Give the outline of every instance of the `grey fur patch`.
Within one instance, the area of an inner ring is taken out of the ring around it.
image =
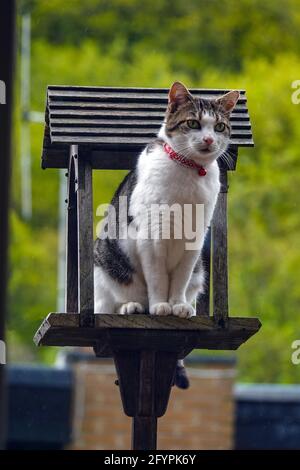
[[[186,370],[184,366],[180,364],[180,361],[178,361],[175,372],[174,382],[177,387],[182,389],[186,389],[189,388],[189,384],[190,385]]]
[[[202,256],[200,255],[194,266],[193,271],[194,274],[199,273],[201,271],[203,271],[204,267],[203,265]]]
[[[102,239],[97,238],[94,244],[94,259],[95,265],[101,267],[115,280],[122,284],[129,285],[133,279],[134,269],[131,264],[129,258],[122,250],[117,240],[112,240],[108,238],[102,240]]]
[[[146,146],[146,152],[148,153],[152,153],[150,152],[154,151],[157,146],[157,145],[162,146],[164,145],[164,141],[162,139],[158,138],[157,138],[152,141]]]
[[[94,244],[94,264],[101,267],[116,281],[122,284],[129,285],[133,280],[134,269],[127,254],[123,251],[119,243],[118,239],[113,239],[108,237],[104,238],[97,238]],[[131,222],[132,218],[129,214],[130,201],[131,195],[136,184],[137,177],[135,169],[126,175],[126,176],[118,188],[112,199],[111,204],[115,208],[116,216],[116,232],[118,235],[119,227],[119,196],[126,196],[128,209],[127,218],[127,225]],[[102,229],[109,233],[107,224]],[[115,222],[108,219],[110,224]]]

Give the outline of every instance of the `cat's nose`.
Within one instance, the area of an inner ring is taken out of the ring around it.
[[[203,137],[203,142],[208,145],[211,145],[214,141],[215,140],[211,137],[207,136],[208,137]]]

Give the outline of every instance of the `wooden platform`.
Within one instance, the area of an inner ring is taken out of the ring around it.
[[[125,349],[130,350],[153,349],[157,348],[161,350],[172,351],[180,349],[180,356],[186,356],[193,348],[202,349],[235,350],[259,330],[261,325],[260,321],[256,318],[247,318],[231,317],[225,326],[218,325],[212,317],[195,316],[190,319],[183,319],[172,316],[162,317],[155,317],[148,315],[119,315],[95,314],[95,327],[80,327],[79,320],[79,314],[73,313],[50,313],[41,325],[34,337],[35,344],[39,346],[93,346],[98,357],[112,357],[112,349],[117,350]]]

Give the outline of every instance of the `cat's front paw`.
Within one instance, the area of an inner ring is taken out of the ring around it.
[[[173,315],[177,316],[181,318],[189,318],[195,315],[196,314],[195,310],[190,304],[186,303],[179,303],[173,305],[172,310]]]
[[[153,304],[150,308],[150,314],[154,315],[163,316],[171,315],[172,313],[172,308],[170,304],[166,302],[161,302],[159,303]]]
[[[121,306],[118,313],[122,315],[128,314],[143,313],[144,313],[145,309],[144,308],[140,303],[136,302],[129,302],[122,305]]]

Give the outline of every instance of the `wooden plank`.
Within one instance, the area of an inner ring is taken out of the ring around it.
[[[190,319],[183,319],[172,316],[168,317],[155,317],[148,315],[117,315],[95,314],[95,328],[80,328],[79,315],[75,313],[52,313],[43,321],[34,338],[36,345],[79,346],[88,346],[97,347],[99,357],[101,350],[104,357],[112,357],[112,348],[137,350],[141,348],[154,348],[159,345],[162,350],[171,351],[187,351],[194,348],[207,349],[236,349],[249,338],[258,331],[261,325],[257,318],[244,318],[234,317],[228,318],[226,327],[219,324],[211,317],[196,316]]]
[[[109,136],[104,136],[100,137],[96,136],[79,136],[74,135],[70,136],[52,136],[52,143],[62,143],[70,145],[75,144],[75,145],[86,144],[93,144],[99,146],[102,144],[113,145],[117,146],[125,144],[133,145],[138,144],[143,145],[147,145],[150,141],[144,137],[126,137],[113,135],[108,137]],[[232,138],[230,142],[234,145],[243,146],[253,146],[254,144],[252,140],[248,139],[248,140],[240,138]]]
[[[166,112],[162,111],[144,110],[146,111],[135,109],[125,109],[117,105],[114,110],[111,106],[105,106],[105,109],[95,109],[91,110],[81,109],[55,109],[51,108],[49,111],[50,115],[50,120],[52,117],[63,116],[91,116],[89,117],[97,116],[113,118],[131,117],[143,119],[159,118],[163,119]]]
[[[98,169],[131,169],[135,167],[139,155],[143,148],[143,146],[139,146],[138,148],[125,152],[114,150],[110,150],[94,151],[91,153],[92,163],[93,168]]]
[[[116,90],[113,88],[108,91],[99,87],[98,89],[92,90],[76,90],[76,91],[65,89],[66,90],[48,88],[48,97],[49,101],[64,99],[89,99],[94,100],[98,99],[105,100],[140,100],[167,101],[169,89],[165,90],[153,89],[145,94],[144,89],[137,91],[127,88],[122,89],[124,90]],[[196,98],[215,99],[223,94],[218,91],[212,90],[207,90],[204,92],[198,88],[190,91]],[[244,93],[241,93],[239,100],[240,103],[246,102],[246,98]]]
[[[151,129],[143,128],[122,128],[118,127],[113,129],[109,128],[102,129],[102,128],[70,127],[66,127],[62,128],[52,127],[51,136],[58,136],[62,135],[69,136],[73,137],[73,134],[77,136],[112,136],[116,137],[121,136],[138,137],[142,136],[148,139],[154,138],[157,134],[157,129],[149,128]]]
[[[166,97],[160,99],[142,96],[139,98],[123,97],[123,99],[119,99],[111,97],[107,98],[96,97],[94,98],[90,97],[84,98],[76,96],[68,97],[65,96],[60,99],[48,99],[48,105],[50,109],[56,109],[73,108],[77,109],[84,108],[93,108],[105,109],[110,107],[128,109],[133,108],[135,109],[156,110],[166,111],[168,101]],[[242,99],[236,104],[235,111],[239,110],[244,113],[247,109],[247,101]],[[212,96],[206,98],[211,99],[217,98]]]
[[[114,128],[125,127],[130,127],[155,128],[159,129],[162,124],[162,120],[156,120],[145,122],[139,120],[119,119],[90,119],[87,117],[85,118],[77,118],[79,119],[71,118],[60,118],[62,119],[53,118],[51,121],[52,125],[52,129],[62,127],[69,127],[73,126],[84,127],[104,127],[102,128],[110,127]],[[233,122],[231,126],[233,130],[240,129],[251,129],[250,122]]]
[[[128,315],[108,314],[96,314],[94,315],[95,321],[95,328],[104,329],[109,329],[114,328],[121,329],[125,328],[140,329],[158,329],[175,330],[179,329],[190,330],[213,330],[216,328],[216,324],[212,317],[196,316],[189,319],[180,318],[172,315],[168,316],[157,316],[145,314]],[[77,313],[50,313],[44,321],[50,327],[68,327],[75,328],[79,326],[79,317]],[[232,325],[238,325],[238,327],[243,326],[243,317],[232,317]],[[245,325],[246,325],[253,320],[255,324],[255,319],[245,319]]]
[[[127,150],[118,150],[119,145],[113,146],[107,146],[102,149],[98,149],[92,150],[90,156],[93,169],[123,169],[128,170],[134,168],[138,157],[144,146],[140,144],[138,145],[128,145]],[[52,147],[49,149],[44,149],[42,160],[42,166],[45,168],[67,168],[68,157],[67,153],[63,153],[63,149]],[[231,154],[234,161],[233,166],[231,170],[235,169],[237,154],[237,148],[231,145],[227,151]],[[220,161],[219,160],[220,168],[229,168]]]
[[[131,169],[135,166],[137,158],[143,147],[144,146],[139,146],[128,151],[118,151],[114,149],[110,150],[100,150],[91,152],[91,157],[92,167],[95,169]],[[68,156],[60,151],[58,152],[54,151],[54,149],[46,149],[42,158],[42,168],[67,168]]]
[[[120,101],[50,101],[49,104],[51,111],[58,109],[76,109],[81,110],[82,108],[91,109],[101,109],[105,110],[110,109],[133,110],[146,112],[151,111],[160,111],[161,113],[165,113],[167,105],[167,102],[163,103],[147,102],[143,100],[139,102],[131,101],[130,102],[124,101],[118,102]]]
[[[75,189],[75,170],[73,154],[74,149],[71,146],[70,151],[70,159],[68,175],[68,189],[67,212],[66,230],[67,234],[66,239],[66,311],[71,312],[78,311],[79,306],[78,303],[78,232],[77,209],[77,199]]]
[[[115,128],[124,127],[129,127],[156,128],[160,128],[162,124],[162,119],[145,122],[140,120],[128,119],[94,119],[87,118],[58,118],[60,119],[54,118],[52,120],[52,128],[65,127],[75,126],[84,127],[111,127]],[[244,123],[243,128],[246,128],[251,124],[247,123]]]
[[[132,96],[159,96],[157,97],[166,96],[169,92],[169,88],[153,88],[131,87],[91,87],[69,86],[56,86],[50,85],[48,88],[48,97],[61,96],[93,96],[97,95],[106,96],[104,95],[125,96],[129,97]],[[208,96],[221,96],[231,90],[207,88],[189,88],[191,93],[197,96],[201,95]],[[242,100],[245,95],[245,90],[239,90]]]
[[[114,128],[88,127],[58,127],[52,126],[51,131],[51,136],[52,140],[56,136],[70,136],[71,139],[73,135],[86,137],[84,136],[112,136],[117,137],[119,136],[138,137],[142,136],[148,139],[150,139],[156,136],[159,128],[137,128],[125,127],[127,128],[119,127]],[[231,136],[231,140],[235,140],[237,138],[251,138],[251,131],[242,129],[243,130],[233,130]]]
[[[156,88],[146,87],[148,88],[140,87],[123,87],[87,86],[83,86],[61,85],[48,85],[48,92],[50,93],[62,90],[75,92],[80,91],[90,91],[92,92],[100,90],[108,92],[112,91],[129,92],[142,92],[146,94],[157,93],[168,93],[169,88]],[[231,90],[229,89],[224,89],[198,88],[190,88],[191,93],[200,93],[207,94],[213,93],[219,95],[225,94]],[[243,95],[246,93],[245,89],[239,89],[240,94]]]
[[[168,316],[156,316],[145,314],[128,315],[108,314],[95,314],[95,329],[108,330],[112,328],[121,329],[127,328],[136,330],[143,329],[186,330],[202,330],[213,331],[216,329],[222,329],[222,327],[217,325],[212,317],[195,316],[188,319],[180,318],[172,315]],[[79,317],[78,313],[50,313],[45,319],[43,324],[47,325],[47,328],[54,327],[68,327],[76,329],[79,325]],[[246,328],[251,326],[255,327],[259,321],[253,317],[230,317],[228,328],[237,329]]]
[[[102,118],[117,119],[117,120],[130,117],[134,121],[141,119],[144,121],[150,119],[159,119],[163,120],[165,113],[165,109],[160,111],[150,111],[148,106],[144,111],[141,109],[135,109],[125,108],[117,104],[113,107],[112,105],[108,106],[103,106],[103,110],[99,109],[93,110],[71,109],[53,109],[49,110],[50,119],[63,117],[66,118],[77,118],[79,119],[83,117],[90,118],[98,117]],[[230,121],[249,121],[249,114],[246,112],[235,112],[231,114]]]
[[[92,190],[92,167],[89,160],[78,152],[77,146],[72,146],[74,158],[78,163],[77,200],[78,234],[78,270],[79,274],[78,297],[80,320],[81,326],[92,326],[94,321],[94,281],[93,272],[94,268],[93,249],[93,213]]]
[[[159,106],[155,106],[155,102],[148,103],[144,101],[131,101],[130,104],[125,101],[120,102],[116,101],[98,101],[67,101],[49,102],[48,105],[51,112],[54,110],[61,109],[66,110],[70,109],[79,110],[93,110],[102,109],[104,110],[112,108],[113,109],[132,110],[134,109],[138,111],[141,110],[146,113],[149,111],[159,111],[165,114],[167,106],[167,102]],[[235,107],[235,113],[247,113],[248,109],[245,104],[237,104]]]
[[[212,260],[213,266],[212,270],[213,282],[213,316],[218,323],[222,325],[226,324],[228,317],[228,283],[227,248],[227,172],[222,170],[220,177],[221,187],[214,213],[212,223]]]

